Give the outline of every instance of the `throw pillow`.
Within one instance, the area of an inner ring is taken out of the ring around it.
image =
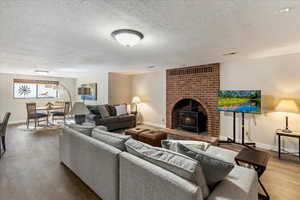
[[[118,133],[114,133],[98,129],[94,129],[92,132],[92,137],[98,140],[115,147],[122,151],[125,151],[125,143],[129,138],[130,140],[131,136],[119,134]]]
[[[115,106],[111,105],[108,105],[107,103],[106,107],[111,117],[112,116],[116,116],[116,111]]]
[[[127,115],[128,114],[127,111],[127,105],[125,104],[121,104],[116,106],[115,107],[116,111],[116,115],[118,116],[123,115]]]
[[[179,152],[192,158],[198,161],[199,163],[202,167],[206,180],[207,184],[211,187],[214,187],[218,182],[223,180],[230,172],[234,167],[233,163],[227,162],[208,153],[200,150],[192,146],[185,145],[180,143],[179,142],[178,147]]]
[[[106,105],[99,105],[99,111],[100,113],[102,118],[106,118],[110,117],[110,115],[106,107]]]
[[[166,149],[172,150],[173,151],[178,152],[178,143],[184,144],[186,145],[195,146],[193,147],[200,149],[198,150],[206,151],[210,144],[205,142],[190,140],[174,140],[169,139],[165,140],[162,140],[161,143],[162,147]]]
[[[72,124],[68,124],[70,125],[66,125],[70,128],[79,132],[88,136],[91,136],[92,132],[92,131],[94,128],[94,126],[92,125],[84,125]]]
[[[129,139],[125,144],[127,151],[132,154],[154,164],[159,166],[180,176],[190,181],[197,183],[198,186],[201,187],[204,199],[209,195],[209,189],[206,182],[202,169],[200,165],[198,165],[197,161],[186,156],[172,151],[157,147],[152,146],[138,141],[133,139]]]
[[[88,110],[93,114],[96,115],[100,115],[99,109],[97,105],[87,105]]]

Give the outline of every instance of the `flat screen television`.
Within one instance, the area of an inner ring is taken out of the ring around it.
[[[255,113],[261,113],[261,91],[259,90],[222,90],[218,92],[218,101],[217,110],[220,111],[234,112]]]

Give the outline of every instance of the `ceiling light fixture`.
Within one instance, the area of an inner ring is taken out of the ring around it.
[[[48,75],[49,73],[49,71],[47,70],[35,70],[34,72],[37,74],[44,75]]]
[[[137,45],[141,39],[142,40],[144,37],[144,35],[140,32],[135,30],[127,29],[118,29],[120,30],[116,30],[111,33],[111,36],[116,39],[119,43],[127,47],[131,47]]]
[[[289,7],[285,7],[287,8],[280,9],[279,12],[280,13],[286,13],[291,11],[293,9]]]

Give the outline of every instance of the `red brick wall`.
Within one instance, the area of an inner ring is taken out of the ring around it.
[[[187,98],[193,99],[197,101],[206,109],[208,116],[208,132],[210,136],[219,136],[220,122],[220,118],[219,113],[216,109],[217,101],[217,93],[220,87],[219,63],[214,63],[216,64],[211,64],[196,66],[181,68],[167,70],[167,75],[166,79],[167,83],[166,99],[167,103],[166,117],[167,127],[172,129],[172,111],[175,104],[182,99]]]

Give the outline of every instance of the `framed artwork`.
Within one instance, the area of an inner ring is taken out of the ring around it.
[[[81,84],[80,87],[89,88],[90,88],[91,92],[91,94],[89,95],[81,95],[81,99],[84,100],[97,100],[97,83],[91,83],[89,84]]]

